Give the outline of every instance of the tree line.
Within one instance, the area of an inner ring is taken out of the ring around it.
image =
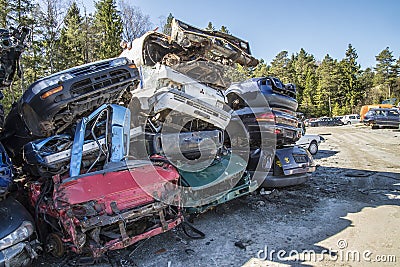
[[[95,4],[94,13],[88,13],[85,7],[73,1],[67,4],[64,0],[0,0],[0,28],[7,28],[21,26],[27,26],[31,31],[30,39],[26,50],[21,60],[24,75],[17,77],[2,103],[7,110],[31,83],[40,78],[65,69],[87,63],[116,56],[122,51],[118,43],[122,40],[131,41],[154,28],[149,16],[142,13],[140,8],[130,5],[128,1],[122,0],[98,0]],[[277,76],[285,83],[295,83],[298,93],[299,110],[309,116],[332,116],[358,112],[361,105],[379,103],[385,99],[394,98],[400,99],[400,58],[396,60],[393,56],[393,52],[387,47],[376,56],[376,67],[363,70],[357,62],[358,55],[355,48],[349,44],[342,60],[332,58],[328,53],[322,61],[317,61],[313,55],[308,53],[303,48],[297,53],[289,55],[288,51],[281,51],[268,65],[262,58],[256,68],[237,67],[245,77]],[[168,18],[160,18],[159,32],[169,33],[173,15],[169,14]],[[205,29],[216,30],[210,21]],[[220,31],[230,34],[226,26],[221,26]]]

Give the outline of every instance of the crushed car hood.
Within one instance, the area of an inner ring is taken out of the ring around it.
[[[154,201],[154,197],[148,192],[161,192],[166,183],[177,180],[179,176],[178,172],[171,166],[166,167],[154,166],[149,161],[136,161],[128,167],[124,166],[114,168],[110,167],[105,171],[100,171],[91,173],[74,178],[66,178],[55,190],[55,197],[61,205],[72,205],[86,203],[90,201],[94,201],[103,206],[108,214],[112,214],[115,207],[121,210],[146,204]]]

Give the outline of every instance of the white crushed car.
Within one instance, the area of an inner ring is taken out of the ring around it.
[[[296,145],[300,146],[306,149],[313,155],[317,154],[319,147],[320,143],[325,141],[325,140],[322,136],[318,135],[308,134],[304,134],[296,143]]]

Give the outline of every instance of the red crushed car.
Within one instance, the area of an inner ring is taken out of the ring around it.
[[[30,201],[35,213],[40,237],[46,245],[46,250],[59,257],[63,255],[66,247],[77,253],[97,257],[110,250],[122,249],[139,241],[172,229],[181,223],[183,219],[178,205],[170,206],[170,202],[179,204],[180,196],[177,189],[179,174],[175,168],[166,161],[156,163],[128,158],[131,130],[122,125],[129,125],[130,113],[128,109],[117,105],[103,105],[89,116],[82,119],[77,125],[75,134],[69,146],[65,145],[65,138],[61,137],[63,145],[58,144],[55,138],[50,138],[51,142],[46,144],[46,140],[31,142],[24,147],[25,162],[41,159],[49,165],[68,157],[71,161],[68,168],[61,169],[52,178],[44,177],[34,178],[30,183],[29,191]],[[63,148],[57,152],[57,145]],[[84,153],[88,149],[92,153]]]

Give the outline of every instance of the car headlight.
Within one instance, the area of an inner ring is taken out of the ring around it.
[[[224,103],[220,102],[222,101],[217,101],[216,106],[217,108],[222,109],[224,108]]]
[[[32,235],[34,231],[34,227],[32,223],[28,221],[23,221],[21,225],[14,231],[2,239],[0,241],[0,250],[2,250],[9,247],[21,242],[26,239],[31,235]]]
[[[113,60],[110,62],[110,66],[114,67],[121,66],[127,64],[127,59],[124,57],[120,57],[122,58],[117,58]]]
[[[42,90],[47,87],[50,87],[57,84],[60,84],[65,81],[73,78],[74,77],[70,74],[68,73],[63,73],[58,75],[42,80],[32,87],[32,92],[35,94],[37,94]]]

